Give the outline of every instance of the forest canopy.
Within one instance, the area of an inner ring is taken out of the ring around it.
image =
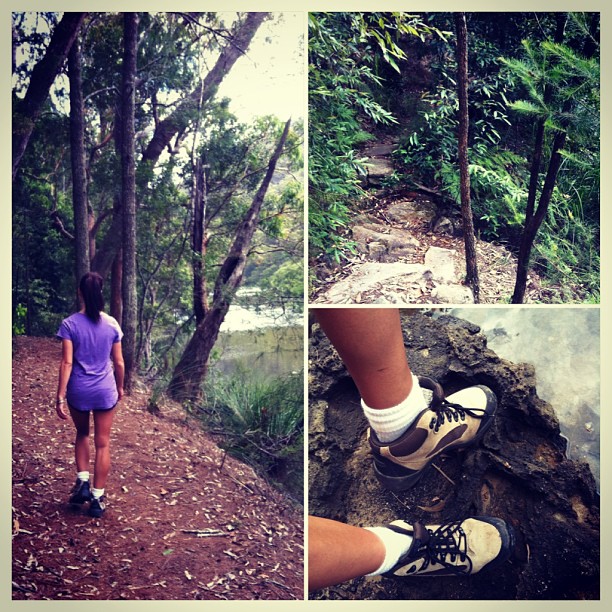
[[[133,134],[127,131],[122,85],[126,70],[124,14],[117,13],[39,13],[13,13],[13,333],[53,336],[61,319],[74,308],[76,279],[87,267],[99,272],[106,278],[107,305],[120,322],[123,318],[122,275],[124,191],[122,181],[124,144],[132,147],[134,177],[136,266],[134,273],[136,330],[133,359],[145,371],[158,367],[178,340],[184,339],[194,320],[194,272],[199,279],[201,308],[212,307],[212,288],[237,232],[260,187],[289,116],[257,116],[245,121],[233,114],[231,100],[216,93],[236,62],[248,55],[250,44],[264,45],[270,27],[283,28],[282,15],[262,13],[138,13],[133,99]],[[302,252],[303,246],[302,121],[298,116],[291,124],[255,220],[255,231],[245,250],[246,269],[239,283],[258,287],[258,302],[298,311],[303,307]],[[299,39],[294,43],[295,70],[301,70]],[[47,84],[40,77],[54,70]]]

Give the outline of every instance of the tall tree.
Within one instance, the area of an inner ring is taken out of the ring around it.
[[[467,27],[465,13],[458,12],[454,14],[457,37],[457,55],[459,115],[458,156],[460,176],[461,207],[466,259],[466,281],[472,290],[475,302],[479,303],[479,283],[474,229],[470,195],[470,180],[468,164],[468,142],[469,122],[468,99],[468,60]]]
[[[74,217],[75,269],[77,287],[81,277],[89,271],[90,265],[89,240],[89,221],[87,191],[87,181],[85,161],[85,127],[81,70],[82,55],[78,35],[70,50],[68,58],[68,71],[70,87],[70,141],[72,176],[72,193]]]
[[[122,276],[123,311],[122,327],[124,334],[123,345],[124,349],[126,380],[126,389],[131,389],[132,373],[135,365],[137,305],[136,288],[136,193],[134,137],[135,133],[135,99],[138,35],[138,13],[124,13],[124,52],[121,97],[122,136],[121,141],[123,234],[122,258],[123,267]]]
[[[269,17],[269,13],[258,13],[248,13],[245,18],[237,21],[231,33],[225,37],[221,51],[213,66],[201,82],[179,101],[168,115],[159,121],[157,114],[158,110],[155,100],[150,101],[154,108],[155,128],[153,135],[143,152],[138,167],[154,167],[164,149],[169,149],[172,138],[180,134],[184,134],[198,108],[203,108],[212,98],[223,80],[241,55],[245,54],[261,23]],[[121,244],[120,233],[122,210],[120,206],[114,213],[111,228],[106,234],[103,242],[98,247],[96,255],[92,262],[92,268],[105,276],[110,269],[115,255]],[[147,176],[147,172],[142,172],[143,176]]]
[[[87,13],[73,13],[67,12],[63,17],[54,30],[48,47],[43,58],[38,62],[32,71],[30,82],[25,97],[17,103],[13,116],[12,149],[13,153],[12,166],[12,176],[14,181],[15,176],[36,122],[47,98],[52,85],[63,65]]]
[[[563,158],[563,152],[571,125],[573,111],[577,103],[575,95],[584,88],[584,84],[592,74],[588,67],[588,61],[596,54],[599,26],[599,13],[593,13],[590,22],[590,29],[586,37],[581,58],[565,52],[562,45],[567,19],[567,14],[558,14],[554,45],[543,43],[542,47],[552,52],[553,62],[566,65],[555,71],[549,63],[545,62],[544,68],[545,76],[554,74],[553,80],[543,77],[544,91],[541,97],[533,86],[534,71],[525,72],[522,65],[519,74],[530,85],[535,99],[541,102],[543,113],[538,122],[532,158],[526,217],[518,256],[516,280],[511,302],[515,304],[524,303],[530,256],[536,236],[547,214]],[[544,147],[546,126],[550,123],[554,112],[550,106],[555,104],[553,91],[557,92],[557,104],[561,104],[561,108],[557,109],[558,121],[553,120],[553,138],[543,183],[536,208],[535,204],[540,180],[541,160]],[[519,67],[517,62],[507,62],[512,66]],[[531,111],[533,107],[523,106]]]
[[[233,242],[216,278],[212,303],[205,317],[197,327],[174,370],[173,375],[168,387],[168,392],[171,397],[179,401],[197,401],[201,396],[201,385],[207,373],[208,358],[217,339],[220,327],[223,322],[235,293],[242,281],[249,250],[260,216],[261,209],[279,159],[283,151],[289,131],[291,121],[287,120],[283,132],[269,161],[266,173],[242,221],[237,228]]]

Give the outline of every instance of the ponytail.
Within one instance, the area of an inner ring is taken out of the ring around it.
[[[99,274],[94,272],[89,272],[82,276],[79,287],[85,308],[85,312],[89,319],[96,323],[100,321],[100,314],[104,307],[104,299],[102,294],[103,280]]]

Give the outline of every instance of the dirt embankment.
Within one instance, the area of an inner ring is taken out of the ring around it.
[[[178,408],[164,410],[159,417],[146,411],[148,394],[136,392],[123,400],[117,412],[111,439],[112,469],[107,487],[108,507],[101,521],[69,508],[66,501],[75,478],[72,423],[57,419],[54,404],[61,345],[54,339],[16,338],[13,347],[13,599],[117,599],[134,600],[267,599],[303,599],[303,509],[294,505],[245,465],[229,457]]]
[[[518,539],[513,557],[501,568],[468,578],[416,579],[363,578],[309,595],[316,599],[594,599],[600,598],[599,497],[589,465],[567,459],[554,408],[537,397],[534,368],[525,364],[514,364],[501,359],[486,347],[486,340],[476,326],[451,317],[433,318],[421,312],[403,320],[405,342],[411,366],[416,374],[434,377],[443,385],[447,394],[474,383],[487,384],[497,394],[499,405],[494,425],[477,447],[437,459],[414,488],[398,495],[384,490],[374,477],[365,436],[367,425],[362,414],[356,389],[324,335],[315,327],[310,349],[310,382],[309,511],[313,514],[364,526],[384,524],[399,517],[434,524],[472,515],[486,514],[502,517],[513,525]]]

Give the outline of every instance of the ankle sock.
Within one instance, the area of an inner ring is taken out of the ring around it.
[[[413,540],[412,536],[399,533],[385,527],[366,527],[367,530],[372,532],[382,540],[386,552],[384,560],[377,570],[366,575],[373,576],[382,574],[388,571],[394,567],[402,556],[409,550]]]
[[[97,499],[101,498],[104,494],[105,490],[104,488],[99,489],[91,487],[91,493],[93,497]]]
[[[89,471],[80,471],[78,472],[77,473],[77,478],[82,481],[89,481],[90,475]]]
[[[407,398],[395,406],[382,409],[373,409],[367,406],[363,400],[361,402],[364,413],[379,440],[384,443],[393,441],[403,434],[423,410],[427,408],[428,404],[425,398],[416,376],[412,373],[413,386],[411,391]]]

